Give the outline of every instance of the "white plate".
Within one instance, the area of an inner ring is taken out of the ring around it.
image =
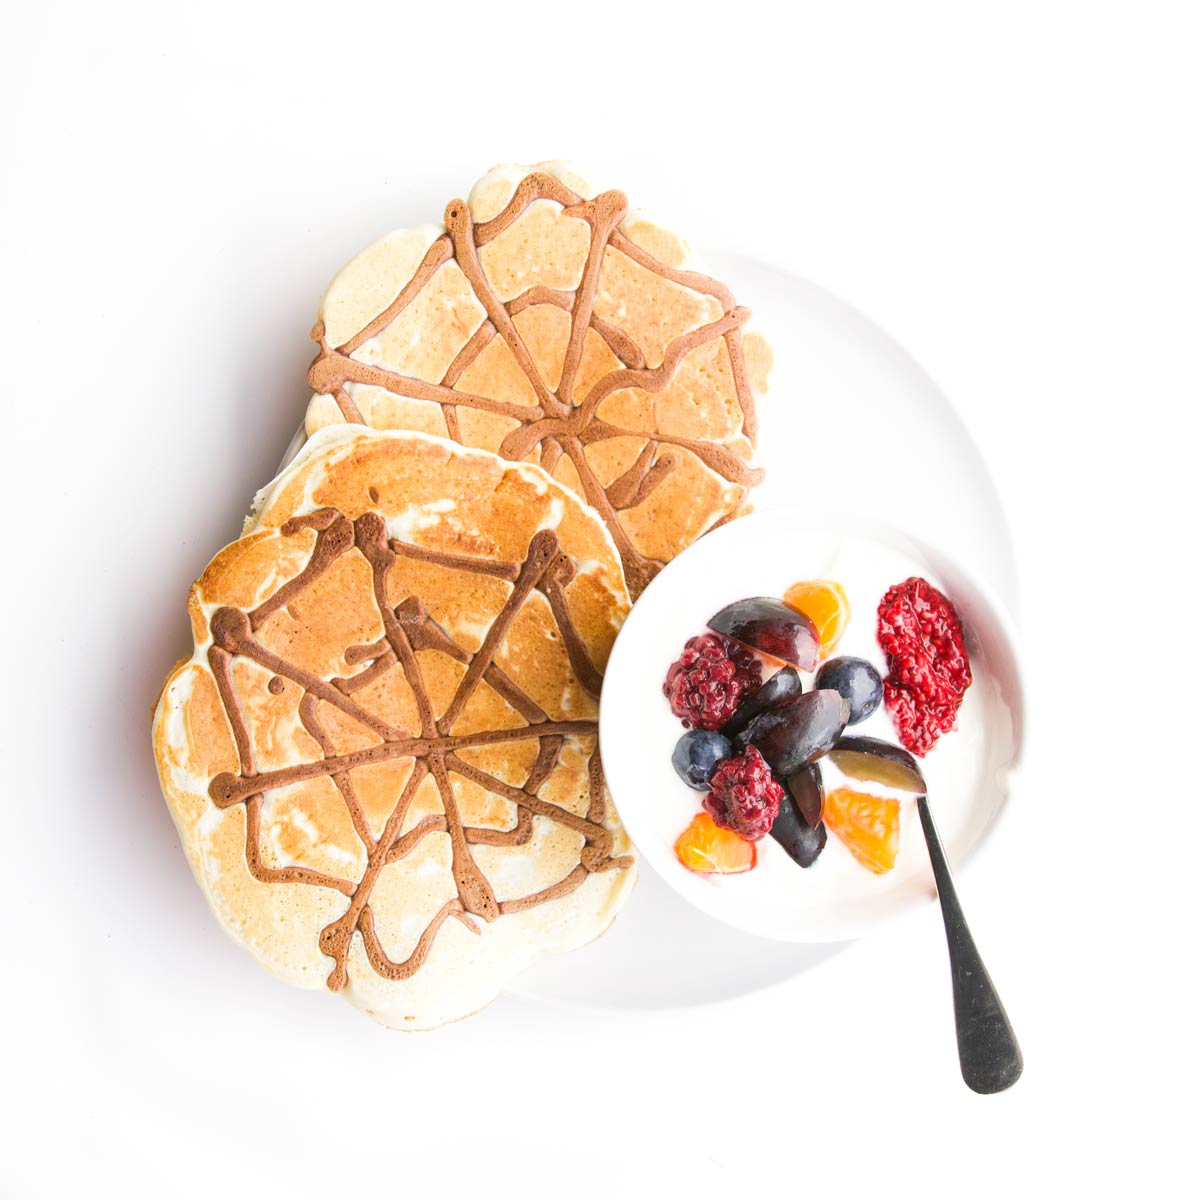
[[[708,255],[709,264],[753,310],[755,323],[770,338],[777,357],[769,394],[760,405],[760,458],[769,475],[753,499],[759,512],[803,502],[810,514],[829,512],[885,520],[918,533],[988,584],[1011,611],[1016,607],[1016,572],[1005,518],[984,461],[952,407],[924,370],[879,327],[826,291],[798,277],[751,259]],[[735,930],[686,903],[644,864],[638,887],[612,929],[596,943],[562,958],[546,959],[527,970],[509,989],[518,994],[566,1003],[630,1009],[676,1007],[713,1002],[768,987],[820,963],[838,949],[837,944],[806,945],[770,940]],[[910,467],[903,489],[881,485],[897,476],[900,464]],[[714,960],[726,965],[720,973],[708,968]]]
[[[682,730],[661,693],[662,680],[686,638],[703,631],[708,616],[743,596],[779,596],[797,579],[831,578],[847,588],[852,616],[837,651],[873,661],[882,674],[885,666],[875,638],[876,606],[889,587],[913,575],[922,575],[944,591],[958,610],[967,633],[973,676],[954,731],[942,737],[921,764],[942,839],[952,861],[964,861],[985,835],[1008,795],[1009,777],[1019,752],[1022,703],[1014,640],[984,588],[960,573],[946,557],[892,528],[858,518],[812,517],[797,508],[750,515],[705,537],[670,563],[643,593],[620,634],[606,670],[600,725],[606,776],[622,818],[642,857],[677,893],[704,912],[748,932],[793,942],[829,942],[855,937],[931,898],[933,881],[913,795],[886,791],[900,803],[900,846],[894,869],[882,876],[866,870],[834,836],[812,868],[802,871],[771,838],[759,842],[755,869],[732,877],[698,875],[681,866],[673,852],[675,841],[699,808],[700,795],[677,778],[669,757]],[[891,717],[882,707],[850,732],[895,742]],[[840,783],[836,769],[827,759],[822,765],[827,791]]]

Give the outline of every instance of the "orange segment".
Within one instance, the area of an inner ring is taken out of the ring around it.
[[[855,792],[847,788],[838,788],[826,794],[823,818],[829,830],[839,837],[858,861],[874,873],[882,875],[893,868],[899,847],[900,806],[898,801]]]
[[[718,826],[708,812],[698,813],[676,842],[675,851],[679,861],[688,869],[699,874],[738,874],[752,869],[756,862],[756,847],[736,833]]]
[[[819,637],[821,658],[830,657],[850,620],[850,607],[846,591],[840,583],[828,579],[797,582],[787,589],[783,598],[786,604],[804,614],[813,622]]]

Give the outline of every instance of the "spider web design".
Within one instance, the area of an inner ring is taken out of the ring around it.
[[[252,876],[263,883],[288,882],[332,889],[349,897],[346,912],[319,933],[320,950],[335,961],[327,983],[336,992],[347,984],[347,956],[355,933],[360,934],[372,968],[387,980],[404,980],[419,970],[442,924],[453,918],[478,935],[481,925],[562,897],[578,888],[593,873],[629,867],[632,856],[613,857],[613,834],[604,826],[605,790],[597,743],[588,760],[588,809],[582,817],[537,795],[554,770],[565,738],[597,736],[596,719],[554,720],[496,663],[495,656],[518,612],[535,588],[546,598],[575,672],[587,693],[598,696],[600,676],[571,621],[564,592],[576,569],[550,529],[535,533],[522,563],[497,562],[438,552],[388,537],[382,516],[370,511],[353,520],[331,508],[287,521],[280,532],[287,537],[307,528],[317,531],[313,550],[304,568],[251,611],[227,606],[213,611],[208,661],[236,744],[240,771],[217,774],[208,791],[217,808],[245,805],[247,865]],[[373,599],[385,634],[377,642],[347,646],[344,658],[359,671],[325,680],[273,652],[254,635],[272,614],[286,606],[338,558],[352,551],[363,555],[372,571]],[[362,877],[355,881],[297,865],[273,867],[264,863],[259,845],[262,808],[266,791],[320,777],[333,780],[368,858]],[[448,834],[456,894],[433,916],[407,959],[397,963],[387,955],[376,931],[370,896],[384,868],[406,857],[432,833]],[[478,651],[471,654],[456,643],[413,595],[391,606],[386,591],[389,569],[403,557],[506,580],[512,588]],[[298,718],[323,752],[319,759],[259,773],[255,768],[250,729],[234,684],[232,664],[240,654],[273,672],[269,690],[278,695],[290,679],[303,689]],[[579,862],[562,879],[530,895],[500,900],[472,855],[471,846],[520,847],[532,840],[534,816],[546,818],[582,835]],[[411,759],[414,767],[378,837],[372,833],[351,779],[354,768],[397,759]],[[416,702],[420,729],[398,729],[355,701],[355,693],[398,663]],[[531,738],[538,740],[538,754],[522,786],[514,786],[459,757],[462,750]],[[516,805],[517,818],[508,830],[469,826],[461,818],[450,776],[459,776]],[[485,682],[526,721],[525,726],[457,735],[449,733],[472,695]],[[432,648],[467,667],[444,713],[436,717],[415,653]],[[380,739],[375,746],[339,754],[318,710],[321,702],[334,706]],[[410,804],[427,775],[435,780],[443,812],[426,816],[402,834]]]
[[[749,488],[760,482],[764,474],[718,443],[620,427],[596,417],[600,403],[625,387],[655,393],[667,388],[683,359],[697,347],[718,338],[725,342],[746,438],[753,444],[757,433],[754,402],[746,371],[741,330],[750,314],[720,282],[700,273],[669,268],[634,243],[618,227],[629,210],[624,193],[609,190],[587,202],[552,175],[535,172],[523,178],[506,208],[489,221],[475,224],[465,201],[455,199],[445,209],[446,232],[431,245],[413,277],[384,311],[341,346],[328,346],[322,321],[312,331],[320,350],[310,369],[308,380],[316,393],[332,395],[347,422],[366,423],[345,385],[350,382],[381,387],[397,395],[440,404],[449,437],[462,443],[457,409],[464,407],[513,419],[520,424],[503,439],[499,453],[513,461],[525,460],[537,452],[540,465],[552,474],[563,454],[574,464],[586,500],[601,514],[618,548],[631,595],[635,600],[663,564],[639,553],[617,515],[644,502],[678,465],[680,449],[691,453],[724,480]],[[440,267],[455,260],[486,314],[483,322],[458,353],[439,382],[433,383],[353,359],[353,354],[387,327],[419,294]],[[482,269],[478,250],[504,231],[536,200],[550,199],[590,226],[590,241],[580,284],[573,293],[536,286],[503,303]],[[610,247],[665,280],[717,300],[724,311],[717,320],[677,337],[668,344],[661,365],[650,369],[634,339],[593,311],[606,249]],[[526,308],[547,303],[570,312],[570,328],[558,387],[549,389],[512,319]],[[537,399],[534,405],[515,404],[457,389],[457,381],[496,336],[503,339]],[[605,487],[585,455],[586,447],[619,436],[646,442],[633,465]],[[601,337],[621,365],[594,383],[577,405],[573,394],[589,328]],[[713,524],[720,525],[740,514],[740,507]]]

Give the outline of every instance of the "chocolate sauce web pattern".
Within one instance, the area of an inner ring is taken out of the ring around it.
[[[211,613],[208,660],[237,748],[239,771],[217,774],[208,791],[217,808],[245,805],[247,867],[257,881],[306,884],[340,891],[350,901],[343,915],[320,932],[320,950],[335,961],[327,985],[336,992],[347,985],[347,957],[354,935],[359,933],[372,968],[387,980],[407,979],[421,967],[442,925],[452,917],[477,935],[484,923],[560,898],[580,887],[591,873],[630,867],[631,856],[613,856],[613,834],[604,826],[605,790],[597,745],[588,760],[589,804],[584,817],[538,796],[567,738],[597,738],[596,720],[554,720],[494,662],[512,620],[535,588],[547,599],[574,670],[588,694],[598,695],[600,677],[567,613],[564,589],[574,575],[574,565],[549,529],[534,534],[523,563],[505,563],[440,553],[387,537],[383,518],[370,511],[352,521],[336,509],[322,509],[282,525],[283,537],[315,529],[314,547],[305,568],[251,611],[225,606]],[[357,673],[325,680],[276,654],[256,638],[256,631],[342,555],[358,552],[371,568],[374,600],[385,635],[373,644],[347,646],[344,657],[352,665],[365,664]],[[262,807],[266,791],[319,777],[333,780],[368,859],[357,882],[300,866],[272,867],[263,862],[259,846]],[[398,963],[388,956],[376,931],[370,896],[383,868],[404,858],[434,832],[448,835],[456,894],[433,916],[407,959]],[[402,556],[505,579],[513,588],[476,653],[464,651],[430,616],[416,596],[390,606],[386,589],[389,570]],[[261,773],[256,770],[249,727],[234,684],[233,661],[241,655],[273,672],[271,684],[286,678],[303,688],[299,720],[323,751],[319,759]],[[471,846],[520,847],[531,841],[535,815],[563,825],[582,836],[578,864],[552,885],[522,897],[499,899],[471,853]],[[357,797],[351,772],[358,766],[409,758],[414,765],[378,838],[373,835]],[[420,727],[416,732],[395,727],[354,701],[355,692],[398,664],[416,701]],[[463,749],[532,738],[538,741],[538,754],[522,787],[513,786],[459,757]],[[458,735],[449,733],[474,691],[485,682],[527,721],[523,727]],[[511,802],[517,809],[516,823],[504,830],[466,825],[460,815],[451,776],[457,775]],[[444,713],[436,716],[415,654],[435,649],[467,667]],[[322,703],[332,705],[378,736],[378,745],[339,755],[318,711]],[[434,779],[443,809],[401,832],[414,795],[427,776]]]
[[[619,513],[643,503],[677,466],[679,451],[689,452],[725,480],[748,488],[762,481],[762,472],[719,443],[620,427],[596,417],[602,400],[625,387],[657,392],[668,386],[685,355],[718,337],[725,343],[747,439],[756,441],[755,409],[743,355],[741,329],[750,315],[720,282],[697,272],[669,268],[637,245],[617,228],[628,212],[628,199],[619,191],[606,191],[587,202],[552,175],[535,172],[523,178],[505,209],[490,220],[476,225],[464,200],[453,200],[445,210],[446,232],[431,245],[415,274],[387,308],[341,346],[329,347],[321,321],[311,334],[320,347],[308,379],[315,392],[332,395],[346,421],[365,423],[346,386],[350,382],[382,387],[397,395],[440,404],[449,437],[462,443],[457,409],[464,407],[509,418],[519,423],[499,445],[502,456],[517,462],[537,452],[540,465],[552,473],[564,454],[576,469],[585,498],[602,516],[618,548],[630,594],[635,600],[663,564],[639,553],[619,520]],[[388,326],[420,293],[440,267],[453,260],[458,264],[487,316],[436,384],[354,359],[353,353]],[[590,226],[590,240],[581,282],[574,292],[534,287],[504,304],[481,267],[479,249],[501,234],[536,200],[552,200]],[[632,337],[596,315],[594,308],[605,252],[610,248],[663,279],[717,300],[725,312],[716,320],[671,340],[660,365],[650,369]],[[570,330],[558,385],[552,391],[542,378],[512,318],[527,307],[552,304],[570,312]],[[504,340],[537,399],[532,406],[514,404],[457,389],[457,381],[496,336]],[[645,443],[634,464],[605,487],[584,453],[587,446],[616,437],[632,437]],[[574,391],[588,329],[601,337],[621,365],[594,383],[577,404]],[[716,522],[717,526],[739,514],[740,508]]]

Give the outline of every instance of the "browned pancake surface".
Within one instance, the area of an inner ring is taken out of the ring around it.
[[[345,430],[322,433],[272,489],[248,534],[215,557],[189,597],[197,652],[169,678],[156,716],[155,745],[163,786],[196,873],[224,926],[265,963],[295,983],[325,982],[390,1025],[423,1029],[475,1011],[536,954],[577,945],[605,929],[629,889],[632,858],[603,783],[595,732],[600,674],[628,603],[615,550],[597,518],[538,470],[416,435]]]
[[[750,463],[756,434],[755,393],[763,393],[772,355],[760,335],[744,330],[748,315],[722,283],[687,267],[688,251],[678,237],[630,210],[624,194],[612,191],[587,198],[578,179],[545,163],[516,182],[500,169],[479,182],[470,199],[447,205],[444,228],[402,231],[373,245],[344,269],[328,290],[314,334],[321,348],[309,376],[316,393],[307,416],[309,432],[338,420],[421,430],[540,465],[597,508],[617,546],[634,598],[662,564],[702,533],[743,510],[748,491],[762,476]]]

